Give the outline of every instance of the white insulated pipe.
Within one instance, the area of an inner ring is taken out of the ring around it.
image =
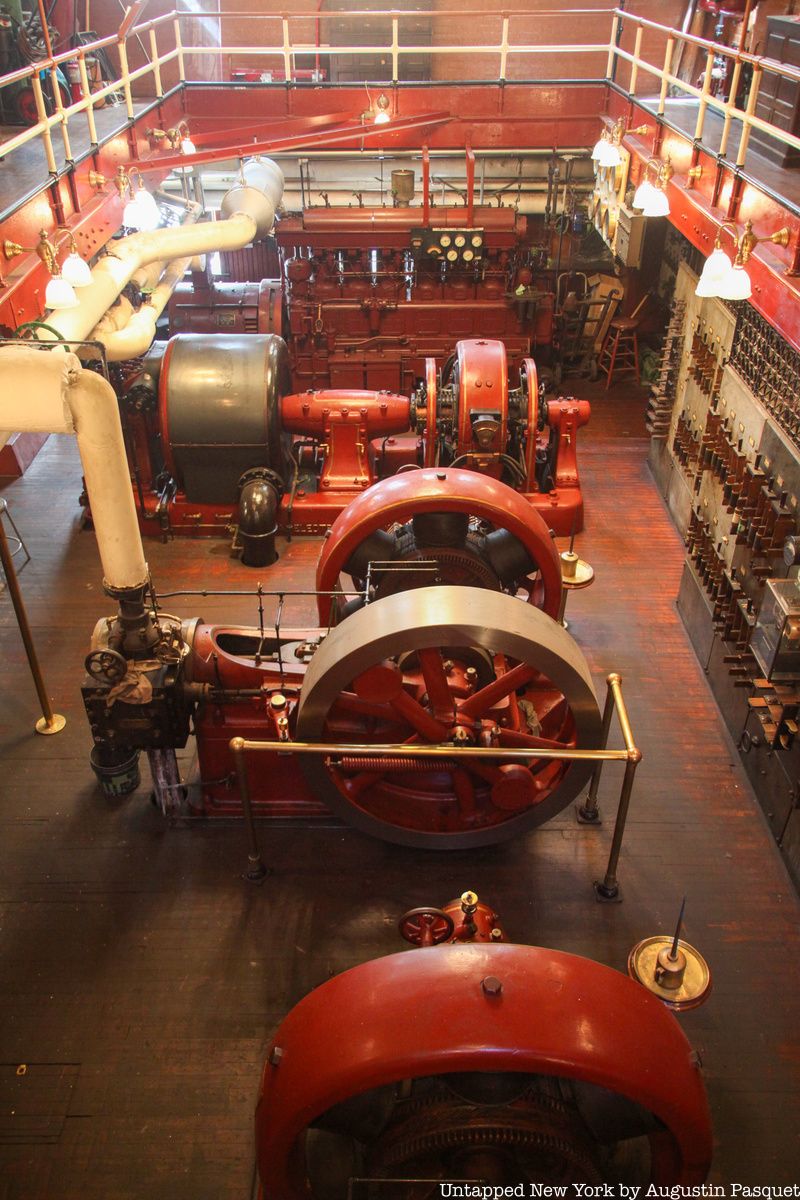
[[[93,371],[84,370],[75,354],[59,350],[45,350],[22,344],[4,347],[0,354],[3,388],[0,404],[0,420],[6,427],[23,432],[64,433],[76,435],[106,587],[118,592],[140,588],[147,582],[148,573],[135,508],[116,395],[107,380]]]
[[[107,361],[122,361],[138,357],[146,353],[155,338],[157,320],[166,306],[175,288],[183,277],[191,262],[189,257],[172,261],[167,267],[157,285],[141,308],[132,314],[124,326],[116,330],[95,332],[92,338],[104,344]]]
[[[138,270],[156,263],[187,258],[213,252],[239,249],[271,232],[283,189],[283,174],[278,166],[267,159],[250,159],[243,164],[244,183],[236,184],[222,200],[224,220],[157,229],[151,232],[140,232],[108,245],[106,254],[99,259],[92,271],[92,282],[79,292],[79,304],[76,308],[51,311],[45,320],[66,341],[85,341]],[[48,336],[47,331],[41,330],[42,341]]]
[[[244,183],[236,185],[223,200],[226,220],[184,225],[134,234],[115,243],[93,268],[91,284],[79,291],[79,304],[76,308],[50,311],[45,318],[48,328],[39,330],[40,341],[55,340],[53,331],[67,342],[87,341],[123,290],[140,271],[155,264],[177,260],[185,262],[179,277],[170,272],[173,288],[182,276],[189,261],[197,255],[241,248],[269,233],[274,224],[275,214],[282,197],[283,172],[269,159],[250,159],[243,164]],[[114,359],[118,360],[144,353],[155,335],[155,322],[147,312],[135,326],[136,340],[131,337],[128,344],[140,347],[131,353],[122,353],[125,344],[121,338]],[[4,402],[0,407],[0,427],[7,431],[34,432],[28,425],[7,423],[4,414],[9,408]],[[153,310],[156,319],[170,297],[160,292],[161,309]],[[147,345],[142,346],[142,338],[152,325],[153,332]],[[0,447],[10,434],[0,432]],[[39,432],[58,432],[38,427]],[[107,335],[101,332],[100,339],[105,342]],[[9,391],[4,378],[4,391]]]

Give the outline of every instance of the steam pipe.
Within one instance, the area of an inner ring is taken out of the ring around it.
[[[148,573],[133,499],[116,395],[108,382],[95,372],[83,370],[76,355],[66,352],[50,352],[23,344],[3,348],[0,358],[4,371],[4,386],[0,409],[4,426],[21,431],[75,434],[91,507],[106,591],[112,595],[129,599],[139,593],[143,599]]]
[[[240,481],[241,487],[238,504],[238,532],[242,547],[242,565],[254,567],[266,567],[276,562],[275,540],[277,529],[277,511],[279,500],[278,481],[271,471],[260,468],[256,468],[244,475]]]
[[[182,279],[191,262],[191,256],[171,261],[157,285],[147,300],[137,312],[132,313],[126,324],[120,329],[105,333],[93,333],[91,340],[99,342],[105,346],[107,361],[121,361],[138,357],[146,353],[156,335],[156,323],[167,304],[176,286]]]
[[[138,270],[155,263],[193,257],[199,254],[238,249],[270,233],[282,194],[283,174],[278,167],[267,160],[250,160],[243,168],[245,182],[234,186],[222,200],[224,220],[140,232],[114,243],[92,270],[92,281],[80,294],[80,306],[49,313],[46,323],[66,341],[84,341]],[[41,330],[41,341],[54,335]]]

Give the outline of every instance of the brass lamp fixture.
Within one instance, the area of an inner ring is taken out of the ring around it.
[[[26,253],[36,253],[47,269],[50,275],[45,294],[45,306],[52,310],[76,307],[79,302],[73,289],[88,286],[91,282],[91,271],[79,254],[72,230],[60,226],[56,231],[56,240],[52,241],[46,229],[41,230],[38,244],[34,247],[26,247],[9,240],[4,241],[4,255],[9,260]],[[69,243],[69,252],[63,262],[59,263],[58,253],[65,242]]]
[[[752,222],[748,220],[741,236],[734,221],[726,221],[721,224],[715,240],[714,249],[707,259],[694,293],[700,297],[713,297],[733,301],[749,299],[752,293],[752,285],[745,266],[759,242],[767,242],[788,246],[790,234],[788,227],[783,227],[771,235],[761,236],[754,234]],[[734,240],[736,251],[733,261],[722,248],[721,236],[724,230],[730,232]]]
[[[618,167],[622,161],[619,148],[623,137],[629,135],[646,135],[650,128],[646,125],[626,129],[624,118],[620,117],[611,129],[604,127],[600,138],[594,146],[591,157],[602,167]]]
[[[196,147],[192,141],[188,124],[183,118],[176,126],[166,130],[157,128],[147,130],[148,136],[157,141],[167,140],[173,151],[180,150],[183,155],[191,155],[196,153]]]
[[[634,195],[633,208],[641,209],[645,217],[664,217],[669,215],[670,209],[666,186],[674,173],[669,156],[663,161],[653,155],[645,164],[641,180]],[[653,183],[648,178],[648,173],[653,170]]]
[[[139,169],[134,166],[126,168],[120,164],[113,181],[121,199],[130,194],[123,213],[123,224],[133,230],[152,231],[160,224],[161,215],[155,200],[145,187]],[[135,180],[134,176],[138,177],[138,185]]]

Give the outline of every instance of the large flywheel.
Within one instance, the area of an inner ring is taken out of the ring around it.
[[[418,847],[465,848],[498,842],[543,823],[565,808],[589,781],[591,762],[532,758],[523,763],[472,758],[456,760],[453,751],[471,746],[525,749],[587,749],[599,746],[601,721],[589,669],[579,648],[563,628],[538,609],[506,594],[465,587],[429,587],[387,596],[352,614],[326,638],[310,664],[301,693],[296,733],[299,741],[324,741],[338,747],[332,757],[303,756],[303,769],[314,792],[351,824],[382,839]],[[359,752],[347,755],[347,745],[401,744],[441,747],[441,758],[382,758]]]

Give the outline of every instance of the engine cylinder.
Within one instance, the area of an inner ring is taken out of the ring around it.
[[[159,379],[159,405],[165,460],[177,484],[190,502],[234,505],[242,473],[254,467],[267,467],[285,480],[285,454],[280,419],[280,399],[289,389],[288,357],[284,341],[276,335],[219,335],[213,338],[192,334],[175,335],[166,347]]]

